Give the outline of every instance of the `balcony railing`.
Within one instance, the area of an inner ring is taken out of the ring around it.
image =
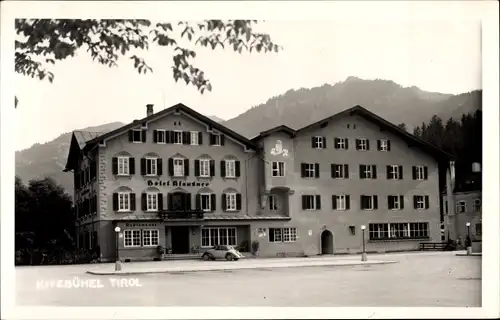
[[[166,210],[163,210],[159,212],[160,217],[165,220],[178,219],[184,219],[203,220],[204,216],[204,211],[202,210],[191,209],[187,210],[179,209],[170,209]]]

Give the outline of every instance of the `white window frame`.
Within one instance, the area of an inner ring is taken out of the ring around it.
[[[380,142],[380,151],[388,151],[388,140],[386,139],[381,139]]]
[[[425,175],[424,166],[416,166],[416,180],[425,180]]]
[[[158,211],[158,200],[159,194],[155,192],[150,192],[146,193],[146,211],[151,212]]]
[[[225,160],[225,177],[230,178],[235,178],[236,176],[236,160]]]
[[[305,172],[305,178],[314,178],[316,176],[315,171],[315,164],[313,163],[305,163],[304,174]]]
[[[157,229],[143,229],[142,232],[142,239],[143,243],[142,246],[145,247],[157,247],[159,244],[159,230]]]
[[[286,227],[284,228],[269,228],[269,232],[271,235],[271,229],[272,231],[273,237],[272,241],[268,236],[268,242],[271,243],[285,243],[296,242],[298,238],[297,229],[298,228],[292,227]]]
[[[374,210],[374,195],[363,195],[366,197],[370,199],[369,206],[369,208],[366,208],[366,207],[361,210],[367,211],[371,211]]]
[[[226,193],[226,211],[236,211],[237,209],[236,193],[232,192],[230,193]]]
[[[388,210],[395,210],[393,211],[400,210],[401,210],[401,199],[400,195],[389,195],[389,202],[391,201],[390,198],[396,199],[396,201],[393,201],[393,203],[394,207]],[[391,203],[387,204],[389,205]]]
[[[336,198],[336,209],[334,209],[340,211],[344,211],[346,210],[346,206],[347,202],[346,195],[337,195]]]
[[[372,165],[364,165],[364,169],[365,179],[373,179],[373,174]]]
[[[166,144],[166,130],[162,129],[158,129],[160,130],[156,130],[157,134],[157,139],[156,139],[158,144]],[[161,139],[160,140],[161,135],[163,141],[160,141]]]
[[[190,145],[199,145],[199,132],[195,131],[190,131]]]
[[[367,151],[367,140],[369,139],[363,138],[359,138],[359,147],[358,151]]]
[[[425,197],[420,195],[416,195],[417,199],[417,210],[425,210]]]
[[[221,134],[219,133],[212,133],[212,134],[214,137],[214,144],[213,142],[212,146],[221,146]]]
[[[269,195],[268,196],[268,207],[269,211],[274,212],[278,210],[278,200],[277,195],[273,194]]]
[[[200,177],[209,177],[211,176],[210,167],[210,159],[200,159],[199,162],[199,171]],[[206,172],[203,170],[206,169]]]
[[[346,138],[336,138],[338,139],[337,141],[337,145],[335,147],[338,149],[345,150],[346,148],[345,149],[346,143]]]
[[[143,130],[139,129],[133,129],[132,140],[133,143],[142,143],[142,135],[145,134]],[[138,141],[135,140],[135,133],[138,132],[140,133],[139,137],[140,135],[140,140]]]
[[[201,210],[205,211],[206,212],[211,211],[211,193],[200,193],[200,206]],[[203,208],[203,197],[208,197],[208,202],[207,200],[208,206],[208,208]]]
[[[334,164],[334,168],[335,172],[334,173],[335,179],[346,179],[346,175],[345,168],[344,164]]]
[[[316,207],[317,209],[316,200],[316,195],[304,195],[307,197],[313,197],[311,198],[313,199],[311,203],[312,204],[312,208],[307,208],[307,204],[308,204],[307,198],[306,199],[306,209],[304,210],[311,211],[317,210]]]
[[[141,234],[141,230],[139,229],[126,229],[128,230],[124,230],[123,244],[125,248],[136,247],[141,247],[141,239],[142,241]],[[127,240],[131,243],[127,245]]]
[[[398,180],[400,176],[399,167],[399,165],[390,165],[391,170],[390,173],[390,179],[393,180]]]
[[[173,130],[173,144],[177,144],[179,145],[183,144],[183,132],[180,130]],[[179,137],[179,141],[181,142],[176,141],[177,139],[175,138]]]
[[[200,244],[202,248],[207,248],[212,247],[216,245],[220,245],[221,241],[221,230],[224,230],[226,241],[225,245],[232,246],[237,246],[237,227],[222,227],[220,228],[201,228],[201,235]],[[212,243],[212,230],[216,230],[217,238],[216,243]],[[204,240],[206,240],[204,246]],[[235,241],[229,241],[233,239]]]
[[[283,161],[274,161],[273,160],[271,170],[272,168],[272,177],[285,177],[285,162]],[[276,164],[276,169],[275,167]]]
[[[123,176],[127,176],[130,175],[130,157],[120,156],[116,158],[118,159],[117,160],[118,166],[117,175]],[[122,167],[122,172],[120,172],[120,162],[123,162],[121,163]]]
[[[145,158],[146,164],[146,176],[157,176],[158,172],[158,158],[154,157],[147,157]],[[148,162],[151,162],[151,171],[149,174],[148,171]]]
[[[131,211],[131,200],[130,202],[131,197],[131,193],[129,192],[118,192],[118,211],[121,212],[126,212]],[[123,200],[123,207],[121,206],[122,202]]]
[[[456,212],[459,213],[463,213],[467,212],[467,201],[465,200],[457,200],[456,205]],[[463,207],[463,211],[459,210]]]
[[[473,212],[481,212],[481,199],[477,198],[475,200],[474,198],[473,205]]]
[[[182,158],[180,158],[176,157],[178,158],[173,158],[173,176],[176,177],[181,177],[185,176],[184,167],[184,161],[186,161]],[[178,162],[179,162],[179,160],[181,164],[175,163]]]
[[[322,149],[324,148],[323,143],[323,137],[321,136],[314,136],[313,139],[315,140],[313,140],[315,144],[315,149]]]

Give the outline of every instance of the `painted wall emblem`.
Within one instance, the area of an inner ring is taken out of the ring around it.
[[[275,156],[278,155],[282,155],[285,157],[289,156],[288,155],[288,149],[284,149],[281,140],[277,140],[277,141],[274,148],[272,148],[270,153]]]

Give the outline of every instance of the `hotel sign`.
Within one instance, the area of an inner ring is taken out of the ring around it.
[[[148,180],[147,183],[148,186],[164,186],[171,187],[169,186],[176,187],[207,187],[211,184],[208,183],[202,182],[196,182],[194,181],[190,182],[174,180],[169,180],[165,181],[159,180],[155,181],[151,180]]]
[[[127,223],[126,222],[125,227],[155,227],[158,225],[155,223]]]

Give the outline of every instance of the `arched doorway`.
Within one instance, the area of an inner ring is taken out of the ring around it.
[[[321,234],[321,254],[332,254],[334,253],[333,246],[333,236],[332,232],[328,230],[324,230]]]

